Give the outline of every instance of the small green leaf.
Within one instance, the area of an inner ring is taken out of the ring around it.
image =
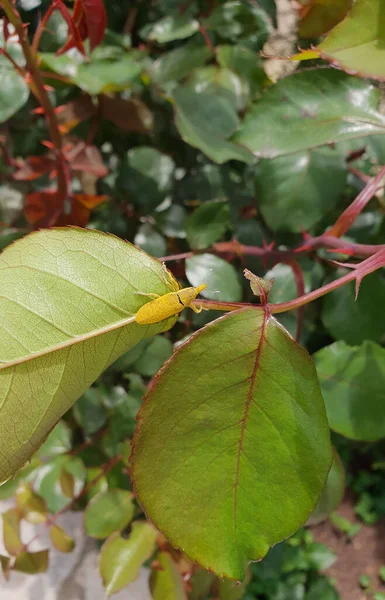
[[[248,82],[229,69],[216,67],[210,64],[210,66],[202,67],[193,71],[187,82],[187,87],[197,93],[204,93],[223,98],[231,103],[236,111],[241,111],[245,109],[249,99],[249,89]]]
[[[72,474],[67,470],[64,464],[60,472],[60,477],[59,477],[61,489],[64,495],[68,498],[72,498],[74,495],[75,484],[75,480]]]
[[[16,500],[18,508],[22,511],[24,518],[28,521],[35,524],[44,523],[47,519],[47,512],[48,514],[46,503],[43,498],[37,495],[27,484],[23,483],[17,488],[16,495]]]
[[[55,513],[61,510],[65,506],[69,504],[70,500],[63,492],[61,484],[61,479],[63,466],[69,474],[73,476],[73,495],[80,493],[84,485],[86,477],[86,470],[83,463],[80,458],[69,458],[66,456],[56,456],[42,468],[37,477],[34,484],[37,493],[44,498],[50,512]]]
[[[7,247],[0,255],[0,323],[4,330],[0,338],[0,482],[8,479],[30,458],[59,419],[111,363],[141,340],[166,330],[176,321],[175,317],[149,327],[135,324],[135,313],[149,299],[136,292],[166,294],[172,286],[177,290],[177,284],[162,264],[134,246],[115,237],[96,231],[71,228],[63,228],[35,232]],[[25,396],[27,388],[29,412],[26,419]]]
[[[72,552],[75,546],[74,540],[69,536],[66,533],[62,528],[57,525],[52,525],[50,528],[50,537],[53,544],[55,548],[59,551],[64,553],[68,553]]]
[[[385,423],[383,417],[383,410],[385,379],[385,349],[376,344],[368,341],[357,347],[350,347],[341,340],[317,352],[314,357],[331,428],[341,434],[351,439],[367,441],[374,441],[385,437]]]
[[[326,148],[321,148],[310,151],[304,151],[287,156],[279,157],[273,160],[263,159],[259,161],[256,171],[255,180],[258,205],[265,220],[270,229],[274,231],[283,231],[300,232],[308,229],[324,218],[327,213],[335,207],[344,189],[347,175],[345,160],[343,154],[336,149]],[[330,175],[327,194],[325,194],[325,171]]]
[[[151,255],[157,257],[165,256],[167,249],[167,244],[165,238],[159,233],[148,223],[143,223],[139,228],[135,236],[134,241],[135,245],[139,247]]]
[[[186,226],[187,239],[192,249],[205,249],[222,237],[229,225],[229,208],[227,203],[214,201],[212,202],[207,202],[198,207],[188,218]]]
[[[186,275],[191,285],[198,286],[205,282],[207,283],[207,288],[200,293],[204,298],[216,299],[226,302],[239,301],[242,297],[242,289],[237,272],[233,266],[224,260],[212,254],[207,253],[194,256],[186,260]]]
[[[175,102],[175,122],[181,136],[188,144],[199,149],[215,162],[220,164],[229,160],[234,159],[251,164],[255,162],[253,155],[241,145],[227,140],[238,130],[239,119],[233,106],[228,99],[205,93],[196,93],[186,88],[178,87],[173,94]]]
[[[159,59],[154,62],[152,69],[152,75],[155,82],[160,85],[173,84],[178,81],[189,75],[194,68],[201,66],[207,62],[211,55],[211,50],[202,42],[194,39],[187,43],[162,55]]]
[[[252,272],[247,269],[244,269],[244,277],[250,281],[250,286],[252,291],[255,296],[260,297],[267,296],[270,292],[274,284],[274,279],[266,280],[253,274]]]
[[[229,69],[244,78],[250,88],[250,92],[252,96],[261,90],[267,78],[264,71],[262,59],[254,52],[246,47],[239,45],[232,46],[230,45],[217,46],[217,52],[216,57],[221,67]]]
[[[22,552],[17,556],[14,564],[12,569],[26,574],[33,574],[42,573],[46,572],[48,568],[49,554],[49,550],[42,550],[42,551],[30,553],[28,552]]]
[[[9,556],[0,555],[0,561],[3,574],[5,580],[8,581],[9,579],[10,564],[11,560]]]
[[[385,69],[384,65],[385,57],[385,34],[383,26],[383,5],[382,0],[357,0],[345,19],[338,25],[334,29],[318,47],[322,57],[331,61],[340,68],[350,73],[381,80],[385,79]]]
[[[2,84],[2,92],[0,96],[0,123],[5,122],[17,112],[26,102],[29,96],[29,87],[21,74],[16,70],[7,57],[2,54],[1,50],[4,49],[3,23],[3,19],[0,19],[0,75]],[[21,67],[25,66],[25,61],[22,49],[20,45],[18,36],[13,34],[7,43],[7,51],[15,62]]]
[[[97,495],[92,498],[87,507],[85,513],[85,526],[87,534],[98,539],[102,539],[106,538],[115,531],[124,529],[131,521],[134,515],[134,506],[132,493],[125,490],[117,489],[111,489]]]
[[[162,552],[157,555],[156,559],[160,567],[152,570],[150,578],[150,587],[152,598],[154,600],[187,600],[187,596],[184,585],[183,579],[175,563],[167,552]]]
[[[119,170],[117,185],[122,194],[126,194],[125,201],[134,203],[145,215],[152,211],[160,204],[161,204],[171,190],[175,165],[173,160],[168,156],[158,151],[157,149],[146,146],[138,146],[129,151]]]
[[[260,100],[252,105],[245,118],[238,133],[231,140],[242,145],[259,157],[270,158],[305,150],[331,143],[371,135],[385,133],[385,118],[377,109],[379,98],[378,90],[368,82],[333,69],[322,69],[300,71],[284,78],[266,91]]]
[[[112,534],[103,545],[100,553],[99,566],[100,571],[106,591],[107,596],[119,591],[137,578],[142,564],[151,557],[155,549],[155,543],[157,536],[157,532],[149,523],[143,522],[134,522],[131,534],[127,539],[121,537],[119,533]]]
[[[369,588],[371,584],[371,580],[369,575],[363,574],[361,574],[359,578],[359,583],[361,588],[365,589]]]
[[[381,341],[385,334],[385,279],[381,273],[374,273],[365,277],[361,283],[357,300],[354,284],[350,283],[333,291],[324,298],[321,317],[325,327],[334,338],[343,340],[352,345],[359,344],[366,340]],[[342,274],[338,273],[336,277]],[[343,274],[348,271],[344,270]]]
[[[379,570],[379,576],[382,582],[385,583],[385,566],[381,566]]]
[[[3,540],[4,546],[7,552],[11,555],[18,555],[23,549],[23,545],[20,538],[20,525],[21,517],[19,511],[16,509],[10,509],[3,513],[2,512],[3,530]]]
[[[310,525],[317,524],[327,519],[329,515],[337,509],[343,498],[345,490],[345,474],[343,465],[341,460],[335,449],[333,449],[334,458],[332,466],[329,472],[327,481],[324,489],[316,507],[312,514],[310,516],[307,523]]]
[[[47,438],[39,450],[39,457],[43,459],[49,458],[58,455],[68,453],[72,447],[72,433],[70,428],[64,420],[60,420],[55,426],[49,434]]]
[[[273,318],[256,309],[241,309],[212,322],[178,348],[153,385],[140,412],[131,458],[135,491],[149,518],[166,536],[174,546],[182,548],[189,558],[220,576],[243,580],[247,562],[263,558],[270,547],[295,532],[313,510],[323,489],[332,460],[328,424],[315,369],[309,356]]]
[[[178,14],[176,15],[169,15],[154,23],[146,37],[148,40],[155,41],[159,43],[165,43],[176,40],[185,39],[189,37],[198,31],[199,27],[198,21],[187,14]]]
[[[100,392],[97,388],[89,388],[75,404],[73,408],[73,413],[77,422],[84,430],[87,435],[92,435],[101,429],[106,424],[106,411],[102,402],[102,396]]]
[[[173,350],[172,343],[165,336],[155,336],[151,341],[134,365],[135,368],[138,373],[144,376],[151,377],[157,373],[158,371],[168,359],[171,355]]]
[[[220,4],[214,9],[209,17],[203,21],[205,27],[216,32],[221,38],[249,46],[255,50],[261,50],[268,37],[271,27],[265,12],[256,5],[238,0],[232,0]]]

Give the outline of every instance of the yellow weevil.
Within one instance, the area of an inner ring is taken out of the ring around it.
[[[170,292],[160,296],[156,294],[143,294],[156,299],[147,303],[140,308],[136,314],[135,319],[137,323],[144,325],[157,323],[181,312],[184,308],[189,307],[195,312],[200,313],[203,309],[202,305],[198,308],[192,304],[193,301],[201,291],[207,287],[205,283],[197,287],[189,287],[181,289],[177,291]]]

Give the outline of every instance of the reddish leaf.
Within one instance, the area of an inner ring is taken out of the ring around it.
[[[82,6],[84,12],[83,19],[86,25],[87,33],[87,37],[89,38],[91,50],[92,50],[100,44],[104,36],[107,23],[106,13],[103,2],[102,0],[77,0]]]
[[[67,41],[62,48],[57,51],[57,55],[60,55],[66,52],[71,48],[76,47],[82,54],[86,54],[82,40],[83,39],[76,24],[74,19],[71,15],[68,9],[62,1],[63,0],[56,0],[57,6],[62,16],[66,22],[68,26],[69,32],[69,36]],[[74,16],[75,18],[75,11]],[[76,9],[76,3],[75,6]]]
[[[102,118],[109,120],[119,127],[123,131],[129,131],[141,134],[147,134],[153,129],[153,115],[149,108],[139,99],[125,99],[118,97],[112,97],[101,95],[99,101],[100,114]]]
[[[96,146],[87,145],[82,142],[70,150],[72,151],[66,155],[69,161],[71,170],[76,172],[80,171],[92,174],[99,178],[108,175],[108,170],[103,163],[102,157],[100,152]]]
[[[56,224],[60,226],[73,225],[81,227],[85,227],[88,223],[90,218],[91,210],[107,200],[108,196],[104,195],[99,196],[86,194],[73,194],[71,205],[71,210],[69,214],[62,214]]]
[[[52,226],[57,223],[57,221],[63,210],[65,200],[62,194],[57,190],[44,190],[42,191],[34,192],[26,196],[26,203],[24,209],[25,218],[30,224],[36,227],[47,227]]]
[[[55,110],[59,124],[60,132],[64,135],[68,133],[72,129],[82,122],[96,114],[96,109],[90,97],[84,95],[66,104],[59,107]]]
[[[47,173],[51,172],[54,167],[55,163],[52,157],[46,156],[30,156],[24,161],[20,165],[17,170],[13,175],[13,179],[20,181],[31,181],[37,179],[43,175]]]

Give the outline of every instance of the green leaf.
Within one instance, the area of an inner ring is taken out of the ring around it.
[[[244,79],[250,89],[250,94],[253,96],[261,90],[267,78],[263,66],[263,62],[259,55],[246,47],[239,45],[232,46],[230,45],[217,46],[217,51],[216,55],[219,65],[236,73]]]
[[[132,493],[128,491],[119,489],[112,489],[94,496],[88,505],[85,512],[85,525],[86,531],[89,535],[98,539],[102,539],[106,538],[115,531],[124,529],[131,521],[134,515],[134,506]]]
[[[186,228],[187,239],[192,249],[203,249],[207,248],[213,243],[221,238],[229,226],[229,208],[227,203],[214,201],[212,202],[207,202],[198,207],[189,217],[187,221]]]
[[[60,420],[54,427],[39,450],[39,457],[43,459],[54,456],[68,453],[72,447],[72,432],[70,428],[64,420]]]
[[[44,523],[47,519],[47,506],[43,498],[37,495],[29,486],[24,483],[20,484],[16,492],[16,499],[18,508],[22,511],[24,518],[28,521],[35,524]]]
[[[343,498],[345,490],[345,474],[343,464],[337,452],[333,449],[334,458],[333,463],[328,475],[326,485],[315,509],[309,518],[307,524],[311,525],[319,523],[327,519],[329,515],[337,509]]]
[[[318,47],[322,57],[333,62],[340,68],[350,73],[381,80],[385,80],[385,38],[383,4],[382,0],[357,0],[345,19],[338,25],[334,29]]]
[[[14,564],[12,569],[26,574],[32,574],[43,573],[47,571],[48,567],[49,554],[49,550],[42,550],[42,551],[30,553],[28,552],[22,552],[17,556]]]
[[[175,49],[161,55],[161,57],[153,63],[152,71],[152,75],[154,82],[161,85],[174,84],[190,74],[192,70],[206,63],[212,54],[210,49],[202,42],[193,40]]]
[[[143,69],[143,54],[137,51],[133,51],[112,60],[94,60],[90,62],[79,63],[78,57],[75,59],[67,54],[59,56],[53,53],[42,53],[39,55],[42,61],[41,68],[48,69],[65,76],[81,89],[91,95],[121,91],[131,87]]]
[[[172,204],[171,207],[156,214],[154,216],[163,234],[169,237],[184,239],[186,236],[186,222],[187,214],[185,208],[176,204]]]
[[[134,241],[135,245],[139,247],[151,255],[157,257],[161,257],[166,255],[167,251],[167,244],[165,238],[152,227],[152,225],[148,223],[143,223],[139,228],[135,236]]]
[[[205,253],[194,256],[186,260],[186,275],[191,285],[196,287],[206,282],[208,287],[200,293],[205,298],[220,300],[224,302],[240,301],[242,297],[242,289],[237,272],[233,266],[224,260],[212,254]]]
[[[346,165],[342,153],[337,150],[326,147],[309,151],[304,151],[287,156],[279,157],[273,160],[263,159],[258,162],[255,179],[258,206],[269,228],[274,231],[283,231],[300,232],[308,229],[325,217],[336,205],[344,189],[347,175]],[[325,173],[328,173],[328,188],[325,194]]]
[[[245,44],[256,50],[260,50],[266,41],[271,29],[270,24],[265,12],[252,3],[246,3],[240,0],[232,0],[220,4],[211,14],[208,18],[203,21],[205,27],[216,32],[221,38]]]
[[[245,118],[238,133],[231,140],[243,145],[251,150],[258,157],[271,158],[304,150],[327,144],[374,134],[384,134],[385,118],[377,109],[379,98],[379,91],[370,83],[333,69],[300,71],[284,78],[266,91],[261,99],[252,105]]]
[[[69,536],[66,533],[62,528],[57,525],[52,525],[50,528],[50,537],[53,544],[55,548],[59,551],[64,553],[68,553],[72,552],[75,546],[74,540]]]
[[[42,231],[29,235],[6,248],[0,256],[0,323],[2,330],[0,341],[0,481],[6,480],[28,460],[58,420],[97,378],[107,366],[145,337],[154,335],[169,328],[175,321],[174,317],[150,327],[137,325],[134,321],[134,314],[148,299],[136,292],[166,293],[170,291],[167,281],[176,288],[167,271],[161,263],[130,244],[111,236],[95,231],[69,228]],[[26,418],[26,397],[28,397],[28,418]]]
[[[165,336],[155,336],[135,363],[134,367],[138,373],[144,376],[151,377],[156,374],[158,370],[159,370],[172,354],[173,348],[172,343]]]
[[[106,591],[107,596],[119,591],[137,578],[142,564],[151,557],[155,549],[155,543],[157,536],[157,532],[149,523],[143,522],[135,522],[132,527],[132,531],[130,535],[127,539],[121,537],[119,533],[113,533],[103,545],[100,553],[99,566],[100,571]]]
[[[84,430],[85,434],[90,435],[94,434],[104,426],[106,422],[106,412],[102,402],[102,396],[100,392],[97,388],[89,388],[75,404],[73,408],[73,413],[77,422]]]
[[[199,30],[199,25],[198,21],[187,14],[179,14],[175,15],[169,15],[154,23],[146,38],[151,41],[155,41],[159,43],[165,43],[176,40],[188,38]]]
[[[328,331],[334,338],[343,340],[352,345],[359,344],[365,340],[381,341],[385,334],[385,280],[380,273],[374,273],[362,279],[357,300],[355,298],[355,285],[348,283],[324,297],[321,317],[324,325]]]
[[[183,579],[175,563],[167,552],[162,552],[157,555],[156,559],[159,564],[161,569],[153,569],[150,578],[150,585],[151,595],[153,600],[187,600],[187,596],[184,585]]]
[[[305,600],[342,600],[336,590],[328,580],[324,577],[318,579],[311,584],[308,592],[306,596]]]
[[[72,496],[76,495],[82,491],[86,477],[86,470],[81,459],[76,457],[72,458],[63,455],[56,457],[42,467],[37,476],[34,485],[36,492],[43,497],[46,502],[50,512],[55,513],[59,511],[69,504],[71,500],[64,492],[62,488],[62,475],[64,467],[71,477]],[[68,487],[65,492],[69,492]]]
[[[226,68],[220,68],[210,65],[211,66],[202,67],[193,71],[187,82],[187,87],[197,93],[204,93],[223,98],[231,103],[236,111],[244,110],[248,103],[249,95],[249,87],[247,81],[237,75],[237,74]]]
[[[18,510],[13,508],[2,513],[3,531],[3,540],[4,546],[7,552],[11,555],[18,555],[23,549],[23,545],[20,538],[20,525],[21,517]]]
[[[294,342],[273,317],[265,317],[263,311],[243,308],[209,324],[177,349],[173,359],[156,379],[139,414],[132,457],[135,491],[149,518],[166,536],[174,546],[182,548],[189,558],[221,576],[242,580],[247,562],[261,559],[273,545],[295,532],[313,510],[323,489],[332,460],[327,419],[314,367],[308,353]]]
[[[173,160],[168,156],[151,147],[143,146],[138,146],[128,152],[119,172],[117,184],[120,191],[126,195],[125,202],[133,202],[146,215],[161,204],[171,190],[175,165]]]
[[[239,120],[233,105],[226,98],[204,93],[197,93],[185,88],[179,87],[173,93],[175,104],[175,122],[179,132],[184,141],[202,151],[214,161],[220,164],[232,159],[239,160],[250,164],[254,162],[254,158],[248,150],[240,145],[226,140],[238,129]]]
[[[29,87],[23,78],[8,59],[1,52],[5,45],[3,33],[3,19],[0,20],[0,75],[2,86],[2,92],[0,96],[0,123],[3,123],[13,116],[26,102],[29,96]],[[16,63],[22,68],[25,64],[25,60],[18,36],[14,35],[7,41],[6,49],[9,54]]]
[[[306,38],[319,37],[328,32],[344,18],[352,4],[352,0],[320,0],[314,0],[310,3],[306,0],[301,0],[306,11],[300,22],[299,33],[299,37]]]
[[[385,378],[385,349],[372,342],[364,342],[360,347],[350,347],[341,340],[320,350],[314,356],[331,428],[346,437],[357,440],[372,441],[385,437],[385,423],[383,417],[383,409]]]

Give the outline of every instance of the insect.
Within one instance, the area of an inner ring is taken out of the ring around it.
[[[181,312],[184,308],[189,307],[195,312],[199,313],[203,310],[202,306],[198,308],[192,304],[193,300],[197,297],[200,292],[207,287],[205,283],[197,287],[189,287],[181,289],[177,291],[170,292],[160,296],[156,294],[144,294],[154,299],[141,307],[136,314],[135,319],[137,323],[144,325],[157,323]]]

